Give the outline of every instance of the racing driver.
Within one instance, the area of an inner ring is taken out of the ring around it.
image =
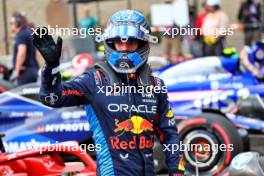
[[[41,37],[37,34],[48,28],[38,28],[37,33],[33,33],[33,43],[40,52],[45,60],[46,64],[42,72],[42,76],[40,94],[40,98],[43,103],[52,107],[61,107],[81,105],[85,105],[88,119],[95,143],[101,145],[101,150],[96,151],[97,157],[97,175],[107,176],[116,175],[127,176],[131,175],[135,176],[142,175],[148,176],[155,175],[153,160],[154,133],[159,138],[161,143],[165,146],[166,163],[168,167],[169,175],[177,176],[184,174],[184,170],[180,162],[179,151],[175,149],[175,145],[179,145],[177,130],[172,110],[170,108],[166,91],[156,91],[159,90],[165,90],[163,81],[151,75],[150,69],[147,61],[151,43],[154,37],[150,35],[150,28],[143,15],[137,11],[129,10],[123,10],[115,13],[109,20],[103,35],[97,37],[97,41],[103,41],[106,49],[105,54],[106,58],[105,62],[95,64],[93,68],[88,70],[83,74],[67,82],[62,82],[59,70],[59,61],[61,54],[62,40],[59,36],[56,44],[51,36],[47,34]],[[122,86],[134,86],[137,91],[141,87],[149,87],[151,91],[145,91],[141,92],[135,91],[117,91]]]

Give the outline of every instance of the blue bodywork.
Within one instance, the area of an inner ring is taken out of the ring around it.
[[[13,152],[28,149],[42,145],[66,141],[81,141],[92,136],[89,124],[87,121],[86,112],[83,107],[76,107],[55,109],[48,107],[33,99],[37,99],[38,95],[38,89],[39,85],[32,85],[37,87],[32,91],[26,87],[19,90],[20,91],[6,92],[0,94],[0,133],[5,133],[7,137],[3,137],[5,148],[8,152]]]
[[[247,106],[250,110],[254,111],[254,109],[264,112],[264,84],[263,84],[248,72],[244,72],[240,71],[239,59],[230,57],[206,57],[187,61],[177,65],[173,65],[164,69],[154,72],[155,75],[163,79],[168,89],[169,100],[174,111],[175,116],[179,120],[185,119],[194,116],[200,115],[204,110],[208,110],[224,114],[234,125],[240,128],[244,128],[250,131],[264,133],[264,117],[263,113],[258,116],[246,116],[250,114],[240,113],[246,110],[242,108],[241,104],[250,101],[254,101],[251,107]]]

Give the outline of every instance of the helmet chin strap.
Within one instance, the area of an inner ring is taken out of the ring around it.
[[[100,71],[105,75],[111,86],[117,85],[121,85],[122,84],[121,80],[118,76],[117,74],[111,67],[107,62],[99,62],[97,63],[96,63],[94,67],[95,69]]]
[[[145,63],[138,69],[136,73],[132,73],[128,74],[128,77],[131,78],[137,78],[137,82],[138,86],[150,86],[152,83],[150,76],[151,78],[151,70],[150,66],[146,63]],[[105,75],[111,86],[117,85],[121,85],[122,84],[120,76],[120,74],[115,72],[107,62],[99,62],[95,64],[95,68],[96,70],[100,70]]]
[[[137,84],[141,86],[150,86],[152,83],[151,78],[150,80],[151,74],[151,69],[149,65],[150,64],[145,63],[142,65],[143,66],[139,68],[137,72]]]

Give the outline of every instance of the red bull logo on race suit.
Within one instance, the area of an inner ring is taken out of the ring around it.
[[[135,115],[130,118],[121,122],[120,123],[118,119],[115,119],[115,123],[116,127],[114,130],[116,132],[120,132],[120,135],[110,137],[111,144],[114,149],[134,149],[138,148],[142,149],[147,148],[152,148],[153,146],[154,136],[153,134],[148,136],[148,140],[145,136],[133,136],[131,141],[120,140],[119,136],[126,132],[129,132],[133,134],[140,134],[146,131],[153,131],[153,123],[145,119],[140,116]]]

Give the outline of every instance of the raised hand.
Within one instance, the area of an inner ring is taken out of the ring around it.
[[[33,34],[33,43],[35,46],[39,51],[43,57],[46,62],[47,66],[53,67],[57,67],[59,64],[59,62],[61,54],[62,42],[62,38],[58,36],[57,43],[56,45],[51,35],[48,34],[48,29],[45,27],[39,27]]]

